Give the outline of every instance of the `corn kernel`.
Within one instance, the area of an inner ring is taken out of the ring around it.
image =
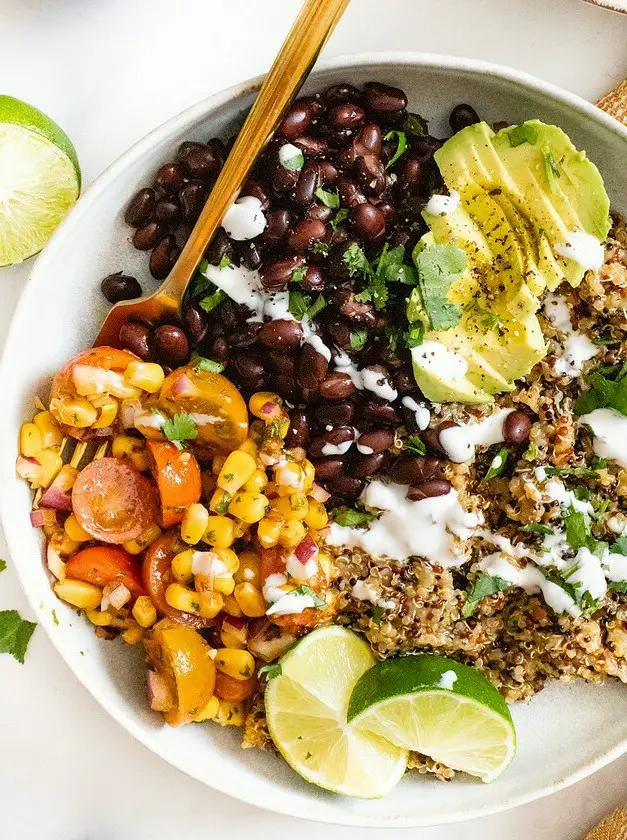
[[[237,617],[242,617],[243,613],[236,600],[233,594],[228,596],[224,596],[223,601],[223,611],[230,616]]]
[[[326,552],[319,552],[316,558],[322,570],[327,578],[331,578],[333,573],[334,568],[333,559],[331,555]]]
[[[226,701],[220,699],[218,712],[213,719],[222,726],[243,726],[245,718],[243,702],[238,702]]]
[[[315,478],[315,469],[312,463],[307,459],[305,459],[302,464],[302,468],[305,476],[304,487],[305,492],[309,491],[313,485]]]
[[[234,535],[235,539],[239,539],[246,536],[250,530],[251,524],[243,522],[240,520],[234,520]]]
[[[36,458],[42,450],[42,436],[40,431],[33,421],[22,425],[20,432],[20,438],[19,443],[20,453],[25,457],[29,457]]]
[[[193,576],[192,571],[193,552],[190,548],[175,555],[171,563],[171,568],[174,578],[180,583],[187,583],[191,582]]]
[[[265,615],[267,606],[261,591],[250,583],[245,582],[237,585],[234,591],[234,596],[237,603],[244,615],[248,617],[260,617]]]
[[[43,449],[37,459],[41,467],[38,477],[36,482],[33,482],[32,486],[45,488],[49,486],[59,473],[63,467],[63,462],[60,454],[52,449]]]
[[[304,493],[295,493],[291,495],[272,500],[271,507],[278,515],[287,520],[304,520],[307,515],[309,507],[309,501]]]
[[[105,611],[104,612],[98,609],[87,609],[85,612],[89,621],[96,626],[104,627],[112,625],[112,618],[111,614]]]
[[[98,416],[98,412],[91,402],[84,398],[80,397],[70,401],[56,401],[57,412],[62,423],[73,428],[86,428],[92,425],[96,420]]]
[[[103,396],[94,398],[92,403],[98,410],[98,418],[90,425],[95,429],[100,429],[107,428],[113,424],[118,412],[118,401],[112,397],[104,394]]]
[[[265,495],[258,493],[249,493],[245,491],[241,491],[236,493],[229,505],[228,510],[231,515],[247,523],[255,523],[262,519],[265,515],[267,511],[269,502]]]
[[[140,553],[160,536],[162,532],[159,526],[155,523],[153,523],[135,539],[127,542],[123,544],[124,549],[129,553],[135,555]]]
[[[159,364],[142,362],[131,362],[126,369],[124,376],[126,382],[130,385],[138,388],[149,393],[155,393],[159,391],[164,381],[165,375],[163,369]]]
[[[235,648],[222,648],[217,651],[217,655],[214,661],[217,670],[239,681],[246,680],[253,676],[255,672],[255,660],[251,653],[246,650]]]
[[[127,627],[121,635],[121,637],[126,644],[133,645],[138,643],[142,640],[144,633],[143,628],[133,620],[127,622]]]
[[[235,540],[235,530],[233,520],[226,516],[208,516],[207,523],[203,538],[204,541],[215,547],[224,548],[229,548]]]
[[[180,529],[181,539],[188,544],[193,545],[197,544],[203,537],[205,533],[209,519],[209,513],[203,504],[196,503],[189,506],[186,511]]]
[[[218,592],[208,592],[204,593],[199,593],[198,597],[200,598],[200,613],[201,617],[209,619],[213,618],[222,610],[224,603],[222,595]]]
[[[67,557],[76,552],[80,546],[80,542],[75,541],[68,535],[64,529],[60,529],[54,533],[49,542],[50,546],[60,554]]]
[[[245,649],[247,640],[248,631],[246,622],[234,622],[228,618],[223,620],[221,627],[220,634],[221,641],[225,648],[238,649]]]
[[[132,610],[132,615],[139,626],[143,628],[147,628],[153,625],[157,619],[157,613],[154,605],[148,596],[139,596],[134,603]]]
[[[300,493],[304,490],[305,476],[304,472],[300,466],[292,461],[276,468],[274,474],[278,495],[283,496],[291,495],[295,493]]]
[[[278,418],[275,416],[270,416],[269,412],[261,410],[267,407],[270,402],[275,408],[275,414],[282,404],[282,400],[276,393],[268,392],[257,392],[250,397],[249,402],[249,410],[254,416],[268,422]]]
[[[72,488],[78,474],[78,470],[69,464],[64,464],[55,479],[55,486],[64,492],[68,493]]]
[[[33,422],[40,432],[41,436],[41,444],[44,449],[60,445],[63,439],[63,435],[61,430],[54,419],[52,415],[49,411],[41,411],[33,417]]]
[[[219,475],[226,461],[227,456],[220,455],[216,455],[213,459],[212,464],[212,472],[215,476]]]
[[[214,719],[218,715],[220,707],[220,701],[216,696],[212,696],[209,700],[199,711],[192,720],[196,722],[201,722]]]
[[[278,545],[278,538],[285,520],[272,516],[265,516],[259,523],[257,529],[257,535],[260,545],[264,548],[270,548]]]
[[[245,452],[251,456],[256,459],[258,451],[257,443],[253,439],[249,437],[238,447],[238,450]]]
[[[213,551],[219,559],[226,567],[230,575],[233,574],[239,569],[240,562],[236,553],[232,550],[228,548],[223,548],[215,547]]]
[[[228,512],[231,500],[231,496],[222,489],[218,487],[213,494],[210,501],[210,510],[222,515]]]
[[[295,548],[302,541],[306,534],[306,528],[300,520],[290,520],[284,524],[279,535],[279,544],[286,548]]]
[[[232,495],[241,488],[244,483],[248,481],[256,470],[256,459],[249,454],[240,450],[237,450],[230,453],[222,467],[218,476],[217,483],[220,488]]]
[[[328,521],[328,515],[324,506],[322,503],[310,498],[309,503],[308,511],[304,521],[311,529],[320,530],[326,526]]]
[[[91,535],[82,528],[75,515],[72,514],[65,520],[64,527],[65,532],[69,538],[77,544],[87,541],[91,539]]]
[[[256,469],[250,478],[244,483],[243,488],[248,492],[263,492],[268,484],[268,479],[264,470],[260,469]]]
[[[94,610],[98,608],[100,604],[102,596],[102,590],[97,586],[81,581],[66,578],[63,582],[57,582],[54,586],[54,591],[60,599],[80,609],[89,610]]]
[[[239,568],[234,574],[234,579],[236,583],[248,582],[258,587],[260,583],[260,558],[258,554],[252,551],[242,551],[239,556]]]
[[[168,605],[180,611],[199,615],[201,611],[200,599],[197,593],[183,586],[179,583],[171,583],[166,589],[165,594],[165,598]]]

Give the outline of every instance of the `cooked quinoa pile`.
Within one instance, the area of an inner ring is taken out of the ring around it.
[[[529,595],[516,586],[482,598],[469,616],[463,607],[480,574],[479,561],[495,549],[478,536],[470,539],[471,560],[459,568],[445,568],[415,557],[403,562],[372,558],[360,550],[336,549],[335,605],[328,618],[364,634],[378,658],[421,652],[437,652],[477,667],[498,689],[509,703],[523,700],[540,691],[550,679],[569,681],[579,677],[596,684],[611,676],[627,683],[627,594],[612,586],[601,600],[588,604],[578,617],[552,611],[540,594]],[[483,513],[485,530],[507,538],[516,546],[523,538],[528,545],[539,544],[542,531],[561,527],[560,504],[545,494],[537,468],[550,468],[568,488],[590,501],[595,515],[590,527],[595,540],[612,542],[627,523],[627,470],[613,461],[593,461],[592,436],[585,427],[579,427],[573,407],[590,371],[624,363],[627,358],[627,221],[614,215],[603,267],[596,275],[589,271],[578,290],[565,284],[556,292],[568,303],[573,328],[591,338],[599,348],[596,356],[585,363],[579,378],[558,374],[554,366],[562,351],[561,337],[548,318],[539,313],[549,352],[514,392],[497,398],[498,408],[525,406],[535,417],[529,443],[515,462],[511,459],[503,476],[483,481],[496,450],[479,453],[472,464],[448,464],[446,474],[466,510]],[[243,746],[270,747],[260,695],[248,716]],[[482,416],[482,410],[458,404],[433,405],[433,421],[463,421]],[[409,766],[448,781],[455,772],[417,753]],[[356,582],[363,581],[374,597],[361,601],[352,594]],[[495,411],[491,405],[483,413]]]

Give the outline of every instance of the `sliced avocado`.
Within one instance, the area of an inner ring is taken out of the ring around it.
[[[431,242],[444,243],[451,242],[459,246],[467,253],[470,262],[483,264],[492,262],[493,256],[485,236],[481,229],[473,220],[466,209],[461,204],[454,210],[446,214],[432,214],[425,210],[422,214],[431,231],[420,239],[425,246]]]
[[[470,383],[488,394],[492,394],[512,391],[514,386],[498,372],[481,352],[480,348],[470,341],[470,333],[465,329],[463,322],[459,326],[446,330],[429,333],[429,340],[437,341],[464,358],[468,366],[466,377]]]
[[[442,345],[435,341],[428,340],[412,350],[412,361],[415,380],[425,396],[433,402],[460,402],[468,404],[482,404],[494,401],[493,396],[472,383],[463,369],[464,365],[459,365],[459,371],[451,371],[446,363],[442,363]]]

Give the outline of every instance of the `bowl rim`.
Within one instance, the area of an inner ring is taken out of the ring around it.
[[[54,618],[28,589],[19,564],[14,562],[16,573],[30,605],[54,646],[74,675],[107,713],[145,747],[177,769],[222,793],[241,801],[281,815],[299,817],[326,824],[368,827],[403,828],[456,823],[511,809],[551,794],[580,781],[627,752],[627,735],[616,744],[552,783],[516,795],[506,801],[442,813],[441,817],[422,820],[418,817],[380,817],[340,810],[334,815],[296,813],[294,809],[280,800],[269,803],[256,794],[254,785],[234,790],[221,782],[219,775],[211,784],[166,752],[160,743],[152,744],[124,706],[117,704],[102,693],[88,670],[80,668],[72,653],[65,648],[60,636],[54,632]],[[18,327],[40,280],[46,273],[48,263],[54,260],[59,243],[72,236],[74,228],[112,183],[131,165],[164,140],[170,133],[239,97],[257,90],[265,76],[261,75],[235,84],[204,99],[178,113],[145,135],[124,152],[94,180],[56,231],[43,251],[37,258],[25,283],[10,321],[0,362],[0,381],[4,381],[15,346],[19,347]],[[323,72],[368,65],[374,68],[388,66],[410,66],[496,76],[517,86],[543,94],[603,126],[626,142],[627,128],[581,97],[527,73],[494,63],[445,55],[407,51],[377,51],[371,52],[344,54],[319,62],[312,73],[312,78]],[[2,492],[0,496],[0,521],[10,555],[17,558],[21,548],[12,533],[11,492]]]

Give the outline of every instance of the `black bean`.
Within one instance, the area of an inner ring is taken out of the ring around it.
[[[181,213],[179,205],[174,201],[167,199],[162,199],[156,203],[154,210],[154,218],[159,222],[169,226],[176,225]]]
[[[176,163],[168,163],[159,168],[154,179],[154,184],[156,188],[166,195],[170,195],[176,192],[184,184],[184,174],[180,166]]]
[[[155,354],[158,360],[174,368],[186,363],[189,360],[190,348],[188,339],[184,331],[178,325],[166,324],[160,326],[155,329],[152,335],[152,346]]]
[[[294,196],[295,202],[302,207],[307,207],[313,203],[315,190],[321,185],[320,167],[317,161],[309,161],[302,169],[299,177]]]
[[[300,172],[296,170],[289,170],[278,164],[270,176],[271,185],[276,195],[281,196],[294,189],[299,180]]]
[[[401,419],[395,407],[388,403],[379,403],[371,402],[364,408],[364,416],[366,420],[374,424],[393,425],[400,425]]]
[[[332,401],[342,401],[356,392],[356,388],[348,374],[335,371],[328,374],[320,385],[320,393],[323,398]]]
[[[355,300],[355,293],[344,291],[337,294],[336,301],[340,312],[353,324],[365,327],[373,327],[376,321],[376,314],[372,304],[365,302],[359,302]]]
[[[264,241],[270,245],[277,245],[282,241],[288,232],[292,223],[292,217],[288,209],[282,208],[271,210],[266,214],[267,225],[263,234]]]
[[[358,445],[361,449],[369,449],[373,451],[362,453],[367,455],[376,454],[388,451],[393,445],[395,438],[394,432],[389,429],[379,429],[363,433],[359,438]]]
[[[350,213],[350,220],[354,228],[363,239],[368,242],[374,242],[382,238],[385,233],[386,227],[386,222],[385,215],[376,207],[369,203],[362,203],[353,207]]]
[[[178,192],[178,199],[185,219],[195,221],[198,217],[204,205],[207,195],[206,187],[199,181],[188,181]]]
[[[302,336],[302,327],[298,321],[292,320],[277,319],[268,322],[264,324],[259,331],[258,338],[261,343],[266,347],[272,349],[291,349],[299,346]]]
[[[148,328],[143,325],[132,322],[127,322],[121,327],[119,335],[119,342],[121,347],[132,352],[144,361],[150,361],[152,357],[149,340],[150,335]]]
[[[420,160],[425,161],[432,158],[434,153],[442,146],[443,141],[430,135],[426,135],[418,137],[411,137],[411,145],[412,153]]]
[[[202,143],[187,141],[180,146],[177,157],[181,167],[187,176],[191,178],[205,180],[218,171],[218,161],[214,152],[213,148]]]
[[[439,458],[432,456],[416,456],[407,458],[399,458],[390,467],[389,472],[392,478],[400,484],[418,485],[430,480],[441,478],[442,463]]]
[[[239,349],[249,347],[256,343],[259,334],[261,330],[261,324],[256,322],[243,324],[239,329],[229,334],[228,338],[231,346]]]
[[[323,222],[311,219],[305,219],[297,223],[287,240],[287,247],[292,251],[299,253],[306,253],[314,241],[317,242],[324,240],[327,232],[326,227]]]
[[[197,306],[191,305],[185,309],[183,315],[186,327],[191,338],[195,344],[199,344],[204,338],[207,332],[208,326],[206,313]]]
[[[460,425],[450,420],[440,422],[437,426],[428,429],[424,432],[423,437],[425,442],[432,450],[445,455],[446,453],[440,441],[440,433],[446,429]]]
[[[107,301],[113,304],[125,300],[136,298],[141,296],[142,290],[140,285],[136,278],[126,275],[121,272],[117,272],[104,278],[101,283],[101,290],[103,295]]]
[[[138,191],[127,207],[124,217],[127,224],[133,227],[139,227],[143,225],[150,219],[155,203],[155,193],[153,189],[145,188]]]
[[[239,351],[232,354],[228,365],[229,373],[233,374],[240,383],[251,390],[259,390],[265,385],[267,378],[264,362],[261,358],[252,354]]]
[[[311,136],[302,136],[294,140],[294,145],[301,149],[306,158],[317,158],[324,157],[329,151],[328,143],[325,139]]]
[[[465,104],[458,104],[452,111],[449,118],[449,123],[453,132],[457,132],[469,126],[480,122],[480,118],[475,110],[472,106]]]
[[[340,198],[343,205],[349,208],[354,208],[367,201],[366,197],[362,191],[355,182],[345,177],[339,177],[337,184]]]
[[[334,479],[328,483],[328,488],[331,493],[342,497],[348,500],[355,500],[361,493],[365,486],[365,482],[356,478],[346,475],[344,475]]]
[[[168,235],[161,239],[152,251],[149,260],[149,269],[152,276],[156,279],[162,280],[167,277],[175,263],[179,253],[174,236]]]
[[[294,377],[296,374],[296,360],[293,356],[289,355],[284,351],[270,350],[268,354],[274,368],[278,374],[288,375]]]
[[[313,122],[314,116],[314,110],[311,103],[297,100],[292,105],[280,123],[277,131],[289,140],[293,140],[305,134]]]
[[[313,461],[317,480],[328,481],[342,476],[344,469],[344,457],[329,457]]]
[[[304,267],[305,263],[304,257],[300,256],[295,256],[288,258],[279,260],[263,265],[260,271],[261,282],[266,290],[273,291],[280,291],[286,287],[296,269]]]
[[[193,228],[193,224],[189,222],[183,222],[176,226],[173,232],[175,238],[176,246],[181,249],[184,247],[191,234]]]
[[[294,409],[289,412],[290,422],[290,426],[285,439],[285,445],[290,448],[295,447],[302,447],[306,444],[309,434],[309,425],[307,413],[304,409]]]
[[[338,105],[331,109],[328,114],[329,123],[335,128],[340,129],[349,129],[353,130],[361,126],[364,122],[366,114],[364,110],[360,105],[349,102]]]
[[[412,370],[401,369],[393,372],[392,379],[393,387],[400,393],[405,394],[416,389],[416,381]]]
[[[304,215],[305,219],[316,220],[326,224],[334,215],[335,210],[319,202],[314,202],[306,209]]]
[[[401,111],[407,107],[407,98],[404,92],[400,89],[376,82],[366,83],[363,93],[364,100],[368,108],[376,113],[387,114]]]
[[[382,452],[370,455],[354,455],[349,466],[349,472],[352,477],[360,479],[366,479],[379,471],[382,467],[386,457],[385,453]]]
[[[154,221],[152,221],[136,229],[132,239],[133,244],[136,249],[145,251],[152,249],[163,235],[164,231],[163,226]]]
[[[422,168],[421,161],[414,157],[410,157],[401,162],[398,184],[400,190],[407,194],[412,195],[417,194],[420,186]]]
[[[261,254],[255,242],[249,241],[239,241],[234,243],[234,250],[241,264],[246,268],[250,270],[256,270],[261,266],[262,262]]]
[[[339,104],[350,101],[357,101],[361,95],[359,90],[352,85],[344,83],[339,83],[328,88],[323,96],[327,106],[332,107]]]
[[[215,234],[205,253],[205,257],[211,265],[219,265],[224,256],[233,256],[233,244],[223,228],[219,228]]]
[[[312,458],[321,458],[332,455],[340,455],[345,453],[332,451],[337,447],[344,449],[342,445],[353,441],[355,434],[353,428],[349,426],[335,428],[325,432],[311,439],[308,446],[308,452]]]
[[[302,401],[308,401],[302,394],[302,389],[299,388],[296,378],[292,375],[281,374],[276,377],[276,390],[280,395],[291,403],[298,402],[302,396]]]
[[[430,498],[446,495],[450,492],[452,486],[449,481],[442,479],[432,479],[417,485],[411,486],[408,490],[406,497],[411,501],[419,501]]]
[[[299,287],[305,291],[310,292],[319,292],[323,290],[325,286],[325,279],[320,269],[317,266],[313,265],[307,268],[304,278],[300,282]]]
[[[263,184],[259,180],[249,177],[244,184],[242,188],[241,195],[254,197],[258,199],[261,205],[261,209],[265,211],[269,206],[270,202],[268,194]]]
[[[365,191],[377,196],[381,196],[386,189],[387,185],[387,178],[385,168],[380,159],[374,155],[368,154],[357,158],[355,165],[356,174],[359,182]]]
[[[524,413],[520,411],[514,411],[505,418],[503,426],[503,437],[505,442],[515,445],[526,443],[529,439],[532,423],[531,419]]]
[[[213,337],[205,336],[198,348],[199,354],[205,357],[224,364],[227,362],[229,354],[229,344],[226,338],[222,336],[217,336]]]
[[[300,385],[304,388],[313,389],[317,389],[326,376],[328,371],[328,361],[325,356],[316,351],[314,347],[310,344],[304,344],[301,353],[299,365],[298,380]]]

